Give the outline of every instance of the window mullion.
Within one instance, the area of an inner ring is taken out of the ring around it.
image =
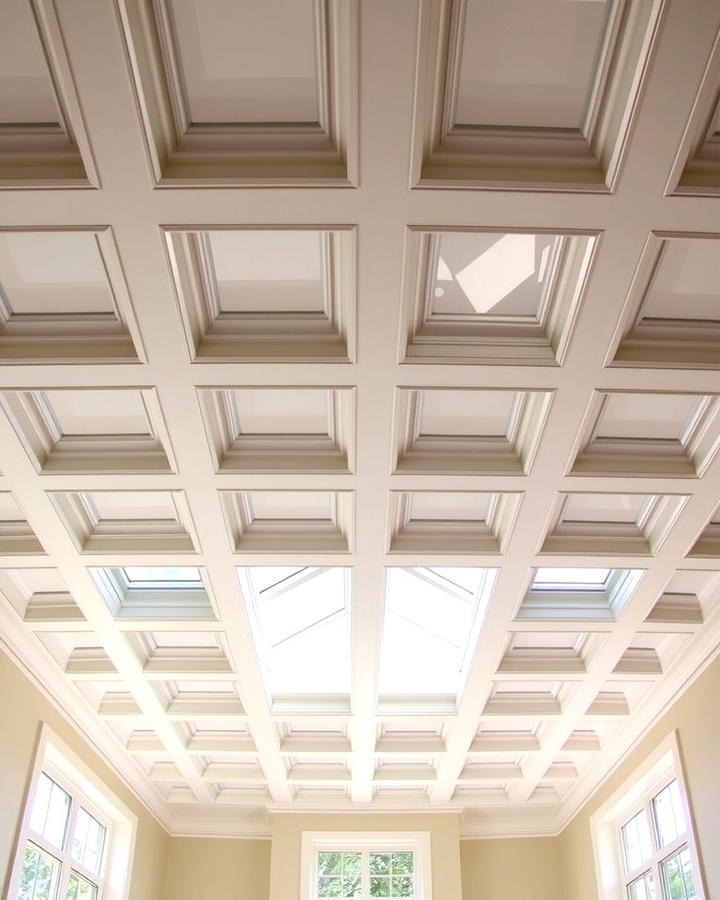
[[[71,871],[69,862],[63,858],[61,865],[60,878],[59,876],[57,895],[58,900],[63,900],[67,895],[67,887]]]

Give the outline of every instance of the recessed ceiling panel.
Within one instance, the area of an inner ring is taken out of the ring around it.
[[[11,315],[115,313],[115,305],[96,237],[93,232],[53,231],[0,232],[0,284]]]
[[[0,121],[4,124],[57,124],[60,119],[52,81],[39,36],[31,4],[25,0],[8,0],[3,6],[3,26],[0,30]]]
[[[456,124],[567,128],[580,128],[584,118],[600,56],[609,13],[615,4],[609,0],[468,0],[467,5],[454,120]]]
[[[167,0],[167,9],[172,16],[190,121],[194,123],[244,122],[318,122],[319,116],[315,0],[263,0],[240,5],[232,0]]]
[[[291,312],[321,313],[325,310],[324,261],[324,242],[321,232],[300,230],[292,231],[215,231],[208,234],[213,269],[221,312],[253,312],[258,313]]]
[[[662,253],[642,308],[642,319],[694,320],[712,322],[720,322],[720,247],[717,239],[686,238],[665,240]]]

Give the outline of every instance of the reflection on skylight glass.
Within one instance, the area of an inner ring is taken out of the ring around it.
[[[533,584],[533,589],[545,589],[553,587],[568,588],[576,587],[583,588],[593,588],[604,587],[611,572],[610,568],[576,568],[572,567],[556,568],[537,568]]]
[[[389,568],[387,574],[385,612],[381,658],[379,688],[380,694],[454,694],[459,690],[466,652],[475,632],[473,628],[478,608],[478,593],[487,570],[475,568]]]
[[[555,235],[480,233],[444,233],[437,237],[430,291],[431,311],[433,315],[450,315],[537,316],[548,279],[549,263],[557,256],[560,237]]]
[[[201,584],[201,579],[199,569],[195,567],[127,566],[122,569],[126,579],[131,586],[136,586],[140,584],[146,584],[161,585],[177,583],[194,583]]]
[[[343,568],[289,567],[254,567],[246,570],[250,585],[259,652],[266,674],[268,688],[272,696],[293,694],[332,695],[350,692],[349,636],[348,631],[349,571]]]

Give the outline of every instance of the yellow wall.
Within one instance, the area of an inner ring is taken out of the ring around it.
[[[301,831],[430,831],[431,837],[434,900],[557,900],[598,900],[589,819],[594,813],[670,731],[677,729],[704,867],[707,899],[720,898],[720,856],[715,849],[720,842],[720,659],[716,660],[677,702],[587,804],[558,838],[543,838],[458,841],[458,817],[451,814],[425,815],[312,815],[278,814],[273,817],[273,842],[202,838],[171,838],[53,706],[6,656],[0,652],[0,816],[0,887],[10,864],[40,722],[47,722],[139,818],[130,900],[197,900],[216,896],[234,900],[299,900]]]
[[[569,900],[598,900],[589,818],[641,764],[647,755],[673,730],[677,730],[684,766],[690,805],[693,810],[700,855],[704,865],[707,900],[720,899],[720,855],[717,848],[720,844],[720,777],[718,765],[720,758],[720,657],[699,677],[602,786],[563,832],[559,839],[565,897]]]
[[[563,894],[558,838],[529,838],[482,840],[465,840],[460,843],[463,900],[542,900],[562,900]]]
[[[164,898],[168,900],[202,900],[206,898],[222,898],[226,900],[267,900],[269,889],[271,841],[210,838],[170,838]]]
[[[452,814],[422,815],[313,815],[279,814],[273,817],[273,832],[270,887],[270,900],[300,900],[300,856],[301,836],[303,831],[430,831],[433,900],[457,900],[461,896],[458,817]]]
[[[12,863],[17,830],[21,818],[27,784],[32,767],[40,722],[46,722],[139,818],[133,868],[130,900],[158,900],[162,898],[168,838],[165,831],[129,791],[101,761],[81,735],[72,728],[56,709],[24,675],[7,656],[0,652],[0,756],[0,888],[4,885]]]

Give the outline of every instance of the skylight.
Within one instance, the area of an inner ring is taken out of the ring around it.
[[[457,568],[389,568],[387,574],[385,612],[380,670],[379,689],[380,694],[434,695],[441,694],[456,694],[460,688],[468,651],[474,644],[477,635],[479,599],[487,582],[488,569]]]
[[[543,285],[551,253],[558,237],[551,235],[480,233],[442,233],[437,240],[431,302],[432,313],[436,315],[485,315],[536,316],[543,294]]]
[[[133,589],[141,589],[145,588],[156,589],[184,589],[190,587],[202,587],[202,581],[198,567],[128,566],[124,566],[121,570],[128,586]]]
[[[349,570],[343,568],[295,567],[255,567],[238,570],[248,605],[251,609],[257,648],[265,674],[267,687],[271,695],[329,695],[348,694],[350,687],[350,667],[348,621],[349,591]]]
[[[597,590],[605,587],[611,572],[610,568],[577,568],[573,567],[551,568],[540,568],[536,570],[532,586],[532,590]]]

